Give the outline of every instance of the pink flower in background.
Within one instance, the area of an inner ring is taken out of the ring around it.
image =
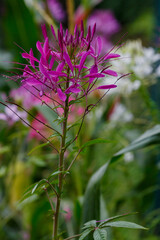
[[[70,207],[69,206],[65,206],[63,210],[66,212],[64,215],[65,220],[68,222],[70,221],[72,217],[72,213]]]
[[[52,134],[51,133],[47,128],[46,129],[44,125],[46,123],[47,123],[47,121],[45,117],[40,113],[38,113],[35,117],[40,120],[40,121],[44,123],[43,125],[42,123],[41,123],[35,119],[31,122],[31,126],[36,129],[42,134],[47,137],[48,137]],[[31,128],[29,132],[28,138],[31,139],[35,138],[35,139],[39,140],[43,140],[43,137],[39,134],[33,129]]]
[[[0,120],[2,120],[6,122],[7,122],[8,125],[11,126],[16,122],[20,120],[20,118],[18,117],[20,117],[26,121],[28,120],[26,120],[27,118],[27,113],[23,111],[19,111],[17,107],[18,106],[13,105],[9,105],[8,103],[8,107],[5,107],[4,112],[5,113],[0,113]]]
[[[87,25],[94,26],[95,22],[96,23],[97,29],[96,36],[101,36],[103,48],[103,52],[104,52],[111,48],[112,44],[110,39],[113,34],[117,33],[120,29],[120,25],[116,19],[112,11],[110,10],[95,10],[90,16],[87,21]]]
[[[23,103],[21,104],[23,105],[25,109],[30,109],[34,106],[39,105],[44,101],[47,103],[49,103],[51,100],[48,98],[44,96],[40,97],[42,98],[37,98],[37,92],[36,90],[31,88],[31,87],[24,88],[22,85],[20,88],[15,89],[11,90],[10,95],[10,97],[14,99],[17,102]]]
[[[62,5],[60,1],[58,0],[47,0],[48,8],[52,15],[54,19],[58,21],[58,22],[62,22],[64,21],[66,17],[66,13],[65,10],[64,10]]]

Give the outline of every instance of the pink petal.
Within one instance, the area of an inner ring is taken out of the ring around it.
[[[73,84],[75,85],[71,85],[65,92],[67,94],[71,93],[69,92],[75,93],[79,93],[81,90],[77,87],[81,87],[80,86],[79,84]]]
[[[106,55],[104,59],[105,60],[113,58],[121,57],[120,56],[119,54],[111,53],[107,55]]]
[[[79,72],[80,74],[82,67],[83,69],[83,66],[87,57],[90,53],[91,52],[85,52],[82,56],[80,61],[79,68]]]
[[[52,54],[49,66],[50,69],[52,69],[55,59],[53,55]]]
[[[92,74],[88,74],[85,76],[81,78],[89,78],[87,77],[92,78],[96,78],[105,77],[105,75],[101,73],[90,73]]]
[[[63,55],[64,59],[70,68],[72,72],[74,71],[73,66],[72,64],[69,56],[68,53],[64,52]]]
[[[114,71],[109,69],[108,70],[104,70],[103,73],[116,77],[118,76],[117,72]]]
[[[96,40],[97,54],[97,56],[99,56],[101,52],[102,48],[102,41],[100,37],[98,36]]]
[[[100,86],[97,88],[95,89],[107,89],[116,88],[118,86],[113,84],[111,85],[104,85]]]
[[[56,36],[53,26],[51,24],[51,30],[53,35],[55,39],[57,39]]]
[[[58,77],[59,76],[63,77],[67,77],[67,74],[60,72],[54,71],[50,71],[49,74],[53,76],[57,76]]]
[[[62,100],[64,103],[66,99],[66,96],[59,87],[57,90],[58,95],[61,101]]]
[[[39,69],[42,74],[47,78],[50,79],[50,76],[49,76],[48,72],[44,66],[41,62],[41,60],[39,64]]]
[[[35,67],[34,60],[32,59],[30,59],[31,66],[35,69]],[[29,56],[35,57],[33,55],[33,51],[31,47],[29,54],[31,55]]]
[[[43,49],[40,42],[38,41],[37,40],[36,46],[38,50],[42,55],[43,53]]]
[[[44,37],[45,40],[47,37],[47,30],[45,25],[44,23],[41,27],[42,29],[42,33]]]
[[[28,60],[33,60],[37,62],[38,62],[40,61],[36,58],[27,53],[22,53],[22,57],[25,58],[30,59]]]
[[[62,71],[65,64],[64,60],[63,62],[62,62],[57,66],[56,70],[57,72],[61,72]]]
[[[93,74],[98,73],[98,68],[96,64],[95,64],[91,67],[90,72],[90,74]],[[90,77],[89,81],[90,83],[94,81],[92,80],[96,79],[94,77]]]
[[[46,37],[43,48],[44,54],[47,55],[49,48],[49,42],[48,37]]]
[[[29,78],[26,78],[23,82],[30,86],[38,85],[39,84],[43,84],[41,82],[36,79],[32,77],[27,77]]]

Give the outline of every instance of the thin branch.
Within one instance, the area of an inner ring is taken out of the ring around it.
[[[53,213],[55,213],[55,212],[52,201],[51,200],[48,193],[47,188],[44,188],[44,190],[48,199],[52,209]]]
[[[67,172],[68,172],[76,160],[78,156],[82,150],[83,149],[79,149],[78,153],[76,155],[70,164],[66,171]],[[67,174],[65,174],[64,177],[65,178]]]
[[[82,235],[83,234],[78,234],[64,239],[65,240],[69,240],[73,238],[76,238]]]
[[[43,103],[41,104],[44,104],[55,113],[59,116],[60,115],[56,112],[58,111],[53,110],[55,109],[53,108],[43,100],[35,94],[28,89],[23,86],[23,87],[35,97]]]
[[[28,111],[24,108],[18,104],[13,102],[7,101],[5,102],[15,105],[23,110],[29,115],[36,120],[46,127],[47,127],[52,130],[56,132],[58,134],[60,134],[57,130],[51,127],[50,125],[46,124],[45,123],[34,116]]]
[[[53,190],[57,197],[59,197],[59,195],[56,190],[51,183],[47,180],[46,182],[48,183],[48,184],[52,189]]]
[[[11,111],[23,122],[32,129],[38,133],[41,137],[45,139],[54,150],[58,153],[59,153],[58,149],[50,142],[52,141],[48,141],[50,140],[46,138],[43,134],[39,132],[40,131],[36,129],[32,126],[26,121],[22,118],[13,110],[11,109],[13,108],[11,108],[6,104],[0,101],[0,105],[1,104],[10,109],[10,111]]]

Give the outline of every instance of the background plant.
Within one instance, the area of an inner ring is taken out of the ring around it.
[[[52,226],[48,224],[51,221],[49,215],[42,214],[49,208],[49,204],[43,193],[41,199],[37,198],[30,199],[30,204],[17,212],[13,206],[15,201],[19,200],[26,188],[26,185],[38,181],[51,173],[50,169],[56,168],[52,158],[52,153],[48,145],[43,148],[38,148],[28,156],[27,154],[33,147],[39,145],[39,137],[35,133],[34,140],[27,141],[28,129],[18,121],[10,127],[1,120],[0,132],[1,130],[1,199],[1,234],[3,239],[21,239],[28,238],[35,239],[47,236],[48,228],[51,230]],[[150,99],[148,92],[148,86],[144,86],[147,91],[147,95],[140,89],[132,92],[130,95],[120,96],[121,102],[132,114],[132,118],[129,117],[130,121],[125,122],[109,121],[114,104],[114,98],[108,95],[107,99],[103,102],[103,106],[99,110],[92,113],[92,121],[89,121],[89,114],[86,120],[86,127],[82,129],[81,135],[79,141],[105,137],[104,133],[114,141],[104,146],[104,144],[91,145],[82,152],[83,156],[83,161],[79,160],[76,166],[73,166],[72,173],[68,177],[67,190],[67,195],[71,196],[69,201],[67,196],[63,204],[71,216],[65,215],[69,218],[63,218],[65,231],[69,231],[69,235],[72,236],[72,222],[74,226],[75,234],[78,233],[79,220],[82,215],[82,197],[84,193],[86,185],[91,175],[110,158],[117,151],[127,145],[147,129],[150,128],[159,122],[156,106]],[[150,231],[134,231],[134,236],[130,230],[113,229],[113,238],[128,239],[128,233],[131,239],[154,239],[158,238],[158,193],[159,189],[158,178],[158,148],[152,146],[143,150],[139,150],[133,153],[125,154],[123,159],[115,164],[110,166],[109,170],[102,180],[101,185],[102,196],[105,200],[105,204],[101,204],[103,207],[102,213],[107,208],[109,216],[120,214],[126,212],[139,212],[141,213],[130,217],[130,219],[145,226],[151,226]],[[30,46],[33,46],[34,54],[37,54],[35,43],[39,38],[39,24],[36,23],[42,20],[37,9],[33,12],[33,8],[26,8],[21,0],[18,4],[13,1],[5,1],[4,7],[1,16],[2,20],[1,25],[4,33],[1,37],[1,48],[12,51],[12,57],[17,58],[21,61],[21,56],[17,54],[17,47],[13,48],[13,42],[16,42],[29,52]],[[139,15],[139,21],[132,23],[122,21],[118,9],[114,12],[121,24],[123,32],[126,26],[131,29],[131,25],[135,25],[135,31],[139,31],[139,27],[143,26],[143,36],[139,33],[135,34],[143,39],[143,44],[150,44],[149,39],[153,38],[151,31],[146,34],[149,28],[144,26],[140,18],[153,19],[153,5],[145,12],[145,7],[147,10],[147,3]],[[4,81],[4,78],[1,82],[1,92],[9,93],[10,89],[17,87],[13,81]],[[45,113],[47,110],[38,106],[38,102],[36,102],[34,108],[30,109],[35,116],[39,111],[52,121],[50,115]],[[18,14],[18,7],[14,6],[19,6],[26,17],[27,21]],[[22,32],[18,23],[20,18],[25,24]],[[23,100],[18,94],[17,103],[20,104]],[[81,177],[80,170],[86,173],[86,177]],[[95,8],[101,8],[107,3],[102,3]],[[7,16],[11,16],[12,20],[10,25]],[[93,99],[97,98],[99,93],[95,92]],[[46,157],[45,162],[42,157],[44,150]],[[39,229],[39,224],[43,225],[43,229]],[[13,185],[12,191],[7,187]],[[149,78],[146,75],[143,83]],[[3,66],[7,63],[0,68],[4,75]],[[27,34],[21,34],[25,30]],[[134,12],[133,4],[131,10]],[[31,30],[32,31],[32,39],[30,35]],[[135,79],[132,74],[131,76],[133,80]],[[116,103],[120,103],[117,98]],[[115,115],[111,115],[113,120]],[[85,134],[87,128],[87,137]],[[72,194],[76,193],[77,197]],[[131,36],[135,39],[135,35]],[[32,121],[32,117],[28,118]],[[9,134],[10,138],[6,137]]]

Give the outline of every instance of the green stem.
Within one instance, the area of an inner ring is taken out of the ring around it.
[[[56,207],[54,219],[53,228],[53,238],[54,240],[58,240],[59,239],[58,234],[58,228],[59,216],[60,208],[61,198],[63,186],[63,180],[64,172],[63,174],[64,168],[64,161],[65,145],[66,141],[67,125],[68,116],[69,108],[69,99],[68,96],[65,102],[64,113],[64,119],[62,127],[62,131],[61,144],[59,158],[59,171],[61,171],[61,172],[58,177],[58,184],[59,192],[57,197],[56,198]],[[68,89],[68,80],[66,86]]]

